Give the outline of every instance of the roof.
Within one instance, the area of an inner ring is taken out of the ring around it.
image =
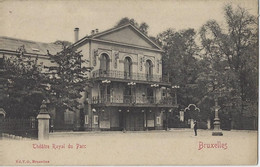
[[[81,39],[73,44],[72,46],[76,46],[81,43],[85,41],[89,41],[89,40],[98,38],[99,37],[110,33],[113,32],[120,30],[126,27],[130,27],[136,31],[138,33],[148,42],[152,45],[158,50],[163,51],[163,49],[157,44],[153,41],[145,34],[141,32],[138,28],[133,25],[129,23],[121,26],[120,26],[109,29],[98,33],[96,33],[92,35],[86,36]]]
[[[1,37],[0,35],[0,50],[17,52],[19,48],[23,47],[24,45],[25,53],[31,54],[46,55],[48,54],[47,51],[48,50],[50,54],[56,54],[56,53],[61,51],[62,49],[62,45],[60,45],[52,43],[45,43],[32,41],[26,40],[17,39],[8,37]]]

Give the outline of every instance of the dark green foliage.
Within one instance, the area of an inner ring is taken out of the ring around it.
[[[236,110],[233,114],[240,116],[247,115],[247,116],[252,115],[257,116],[258,92],[258,40],[258,27],[257,18],[254,16],[249,14],[246,9],[239,7],[235,9],[230,5],[228,5],[224,8],[226,23],[226,29],[221,27],[216,21],[212,20],[203,25],[200,31],[200,35],[204,51],[203,58],[211,63],[210,69],[214,78],[218,83],[216,89],[220,90],[229,93],[221,97],[224,98],[222,105],[228,106],[232,106],[233,109],[236,108]]]
[[[162,33],[157,36],[157,40],[161,45],[165,51],[162,61],[163,61],[163,73],[170,76],[170,80],[173,85],[179,85],[180,89],[178,91],[178,101],[182,106],[182,108],[187,107],[189,103],[194,103],[194,97],[195,90],[198,86],[196,81],[198,74],[198,61],[196,58],[199,53],[199,48],[195,42],[196,33],[194,29],[189,29],[176,32],[172,29],[168,29]]]
[[[21,55],[17,57],[15,56],[9,58],[4,59],[4,67],[2,73],[1,78],[4,90],[2,97],[0,101],[0,106],[2,106],[7,113],[7,117],[16,118],[27,118],[30,116],[36,116],[40,105],[43,98],[42,91],[43,93],[45,86],[41,84],[45,75],[40,73],[41,67],[37,64],[38,58],[32,59],[29,57],[25,57]]]
[[[25,57],[22,55],[14,56],[10,58],[5,58],[1,79],[4,89],[4,93],[0,101],[0,106],[4,108],[7,113],[7,117],[18,118],[22,117],[27,118],[30,116],[36,116],[39,111],[40,106],[43,99],[48,100],[48,104],[63,112],[66,108],[75,111],[79,106],[79,98],[81,98],[81,93],[87,85],[88,82],[87,73],[90,69],[85,67],[86,61],[82,60],[82,55],[78,52],[71,48],[64,48],[64,49],[55,55],[49,55],[54,65],[53,66],[43,67],[39,62],[37,64],[38,58]]]
[[[157,40],[165,51],[163,58],[163,73],[168,74],[173,85],[180,85],[180,89],[178,89],[178,101],[181,109],[185,108],[189,104],[196,104],[201,110],[200,119],[205,120],[211,117],[214,112],[212,108],[214,105],[214,98],[218,97],[223,117],[233,117],[237,119],[242,116],[252,117],[251,116],[257,117],[258,93],[258,29],[257,27],[258,23],[256,17],[251,15],[244,9],[240,7],[234,9],[229,5],[224,8],[224,12],[226,21],[226,28],[219,25],[216,21],[212,20],[208,21],[199,31],[199,35],[202,48],[199,47],[197,36],[195,30],[191,29],[177,31],[169,29],[161,33],[157,36]]]
[[[88,83],[88,79],[87,74],[90,69],[86,67],[86,61],[81,58],[83,57],[81,53],[72,48],[68,47],[55,55],[50,56],[55,63],[55,66],[45,67],[47,70],[46,76],[47,74],[48,78],[45,83],[48,87],[46,91],[47,98],[53,106],[62,110],[69,109],[73,111],[79,107],[79,103],[78,99],[82,97],[81,92],[83,92]]]
[[[123,26],[121,25],[129,24],[129,23],[133,25],[137,28],[143,33],[147,35],[148,33],[148,31],[149,27],[147,23],[143,22],[139,25],[133,18],[131,19],[127,18],[129,17],[125,17],[123,18],[117,22],[118,23],[114,26],[116,27]]]

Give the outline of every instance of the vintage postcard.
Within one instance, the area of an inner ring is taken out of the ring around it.
[[[258,165],[258,83],[259,39],[258,0],[143,0],[139,1],[133,0],[45,0],[0,0],[0,165],[25,166],[58,166],[135,165],[169,166],[186,165]]]

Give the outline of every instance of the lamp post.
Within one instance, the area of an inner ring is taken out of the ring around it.
[[[170,113],[172,112],[172,109],[171,109],[168,111],[166,109],[165,113],[166,111],[166,131],[168,131],[169,130],[168,125],[169,121],[168,123],[168,112]]]
[[[218,97],[219,95],[217,94],[221,93],[217,90],[214,91],[214,96],[215,106],[213,108],[215,113],[214,124],[213,122],[214,126],[214,129],[212,133],[212,136],[223,136],[223,133],[221,132],[220,125],[219,113],[218,112],[221,107],[218,104]],[[214,84],[215,85],[219,84],[218,83],[215,79]]]
[[[96,110],[97,109],[93,108],[91,114],[91,123],[90,121],[91,125],[91,132],[93,129],[93,120],[94,114],[92,114],[96,112]]]

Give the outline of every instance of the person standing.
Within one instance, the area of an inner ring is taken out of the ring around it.
[[[197,121],[194,121],[194,128],[195,136],[197,136]]]

